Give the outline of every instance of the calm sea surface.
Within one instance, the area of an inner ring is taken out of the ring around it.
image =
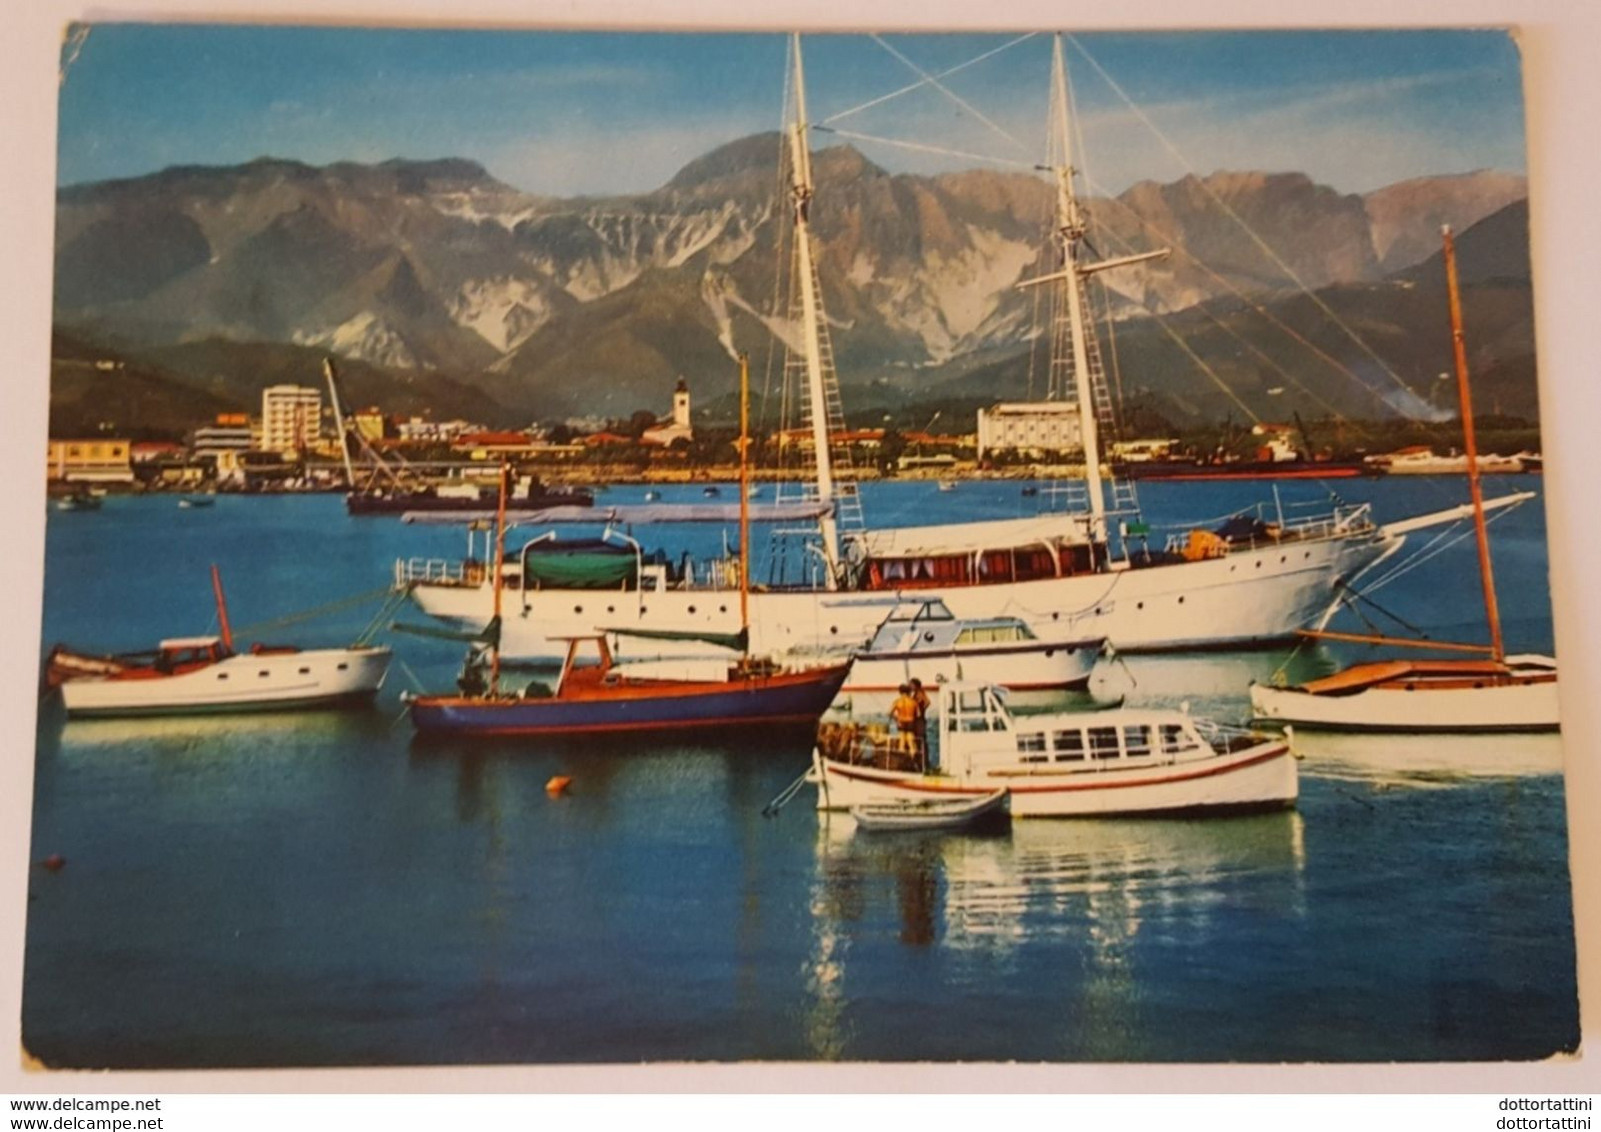
[[[371,710],[188,720],[65,722],[55,697],[41,702],[32,857],[65,856],[62,871],[30,870],[23,1031],[29,1051],[53,1066],[145,1067],[729,1060],[1228,1061],[1534,1059],[1577,1046],[1579,1025],[1559,738],[1305,739],[1297,812],[1209,821],[1022,822],[996,835],[869,835],[813,812],[809,787],[774,820],[761,807],[806,767],[809,737],[427,744],[415,740],[397,697],[406,687],[449,688],[460,646],[400,637],[389,682]],[[214,625],[207,564],[220,565],[241,639],[346,644],[372,617],[396,556],[460,554],[462,533],[345,516],[338,497],[221,497],[213,509],[179,510],[174,499],[110,498],[100,513],[49,513],[44,640],[120,650]],[[1249,713],[1245,687],[1286,662],[1284,650],[1142,658],[1102,665],[1094,691],[1240,721]],[[1543,505],[1536,499],[1492,526],[1509,648],[1551,650]],[[1375,595],[1416,625],[1483,638],[1472,542],[1461,543]],[[875,524],[1024,514],[1034,509],[1015,483],[966,483],[946,494],[929,484],[871,485],[865,508]],[[1273,494],[1270,484],[1145,485],[1141,498],[1155,523],[1209,520]],[[1459,503],[1459,481],[1340,482],[1348,500],[1373,499],[1380,521]],[[250,625],[368,593],[370,600],[292,627],[251,632]],[[1298,677],[1352,655],[1317,648],[1290,660]],[[1281,487],[1286,512],[1325,495],[1316,483]],[[702,530],[667,545],[710,550],[723,536]],[[571,793],[552,801],[543,786],[556,773],[573,777]],[[1539,478],[1491,480],[1491,490],[1539,487]],[[611,489],[604,501],[639,501],[643,487]]]

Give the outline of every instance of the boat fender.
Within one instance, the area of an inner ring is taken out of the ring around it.
[[[553,798],[561,796],[571,783],[571,778],[567,776],[557,775],[548,780],[545,787],[547,794]]]

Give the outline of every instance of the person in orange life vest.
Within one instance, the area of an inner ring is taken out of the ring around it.
[[[912,696],[910,684],[901,684],[899,688],[897,697],[890,707],[890,714],[897,727],[897,747],[905,753],[914,753],[917,749],[918,729],[920,725],[920,713],[916,699]]]

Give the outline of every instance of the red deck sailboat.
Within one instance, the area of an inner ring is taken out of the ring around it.
[[[506,480],[504,470],[497,513],[494,564],[494,617],[480,638],[484,646],[469,659],[459,694],[418,696],[410,700],[410,715],[420,733],[459,735],[550,735],[816,723],[842,687],[851,662],[790,670],[748,655],[748,373],[746,359],[741,355],[741,424],[740,561],[741,633],[713,642],[740,649],[740,656],[725,662],[696,661],[674,662],[680,673],[694,667],[696,676],[641,674],[641,667],[616,665],[604,633],[569,637],[566,658],[554,690],[535,682],[519,694],[504,691],[498,652],[506,524]],[[584,663],[584,645],[596,646],[597,663]]]

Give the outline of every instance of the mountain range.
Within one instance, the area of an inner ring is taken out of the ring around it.
[[[702,401],[730,390],[737,349],[760,361],[788,328],[776,315],[782,221],[778,134],[745,137],[696,159],[655,192],[610,198],[553,199],[517,191],[469,160],[310,165],[269,158],[234,167],[179,167],[133,179],[65,187],[58,193],[55,298],[58,345],[52,400],[62,424],[90,408],[152,423],[221,405],[247,405],[272,380],[317,381],[319,353],[347,358],[353,395],[397,411],[429,408],[504,423],[660,407],[678,374],[688,376]],[[1277,408],[1265,390],[1283,387],[1310,412],[1407,412],[1417,407],[1397,390],[1366,391],[1307,357],[1266,362],[1217,329],[1220,320],[1272,359],[1281,351],[1245,324],[1256,309],[1276,310],[1358,371],[1388,369],[1426,401],[1434,356],[1409,345],[1431,287],[1408,273],[1437,249],[1441,222],[1464,229],[1497,216],[1500,267],[1473,285],[1494,290],[1497,312],[1529,303],[1524,180],[1518,175],[1489,171],[1408,181],[1363,195],[1343,194],[1295,173],[1221,172],[1165,184],[1140,182],[1116,197],[1086,201],[1102,257],[1170,246],[1169,258],[1106,274],[1120,347],[1147,377],[1137,381],[1181,420],[1219,409],[1193,364],[1164,352],[1165,324],[1198,332],[1197,352],[1226,369],[1263,411]],[[966,397],[1010,387],[1034,320],[1033,297],[1013,284],[1043,268],[1053,190],[1037,176],[977,170],[930,176],[890,174],[847,145],[816,152],[814,219],[820,273],[847,403],[896,406],[930,395]],[[1532,409],[1532,328],[1509,314],[1490,363],[1525,375],[1528,394],[1507,397]],[[1320,322],[1302,286],[1366,322],[1361,337],[1386,358],[1383,367]],[[110,390],[81,363],[107,350],[127,359],[141,386]],[[1464,265],[1479,242],[1464,238]]]

